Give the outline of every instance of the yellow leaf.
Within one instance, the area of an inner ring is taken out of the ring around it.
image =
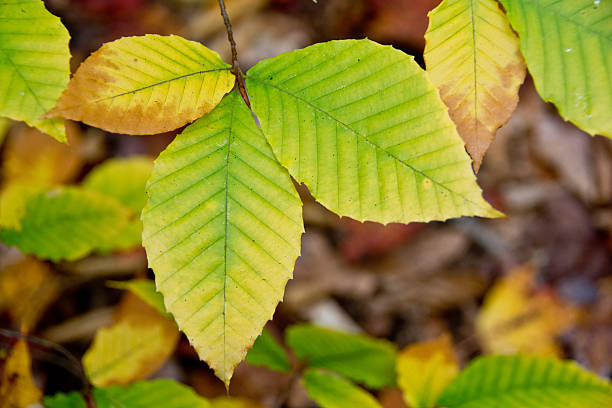
[[[165,316],[132,294],[127,294],[117,310],[117,321],[110,327],[100,329],[96,335],[92,345],[83,358],[83,364],[90,380],[97,387],[103,387],[113,385],[127,385],[135,381],[147,378],[161,367],[174,351],[179,337],[178,329],[172,319]]]
[[[25,408],[31,405],[40,402],[42,395],[41,391],[37,388],[33,381],[31,367],[31,360],[26,342],[20,339],[15,345],[9,354],[5,362],[4,369],[0,383],[0,408]]]
[[[512,30],[504,14],[495,0],[444,0],[439,6],[429,13],[430,22],[426,35],[426,44],[424,56],[431,81],[440,89],[440,96],[449,108],[449,113],[466,144],[466,148],[474,161],[474,167],[477,172],[483,157],[494,137],[496,130],[510,118],[518,102],[518,90],[525,77],[525,64],[519,49],[519,40]]]
[[[429,408],[434,407],[444,389],[456,376],[459,372],[459,366],[454,353],[449,335],[444,335],[436,340],[414,344],[405,348],[398,356],[396,367],[398,378],[398,384],[403,393],[404,401],[412,408]]]
[[[7,228],[21,231],[21,219],[26,215],[26,206],[29,199],[42,192],[44,188],[39,186],[27,184],[20,182],[14,182],[5,186],[0,192],[0,228]]]
[[[490,290],[476,319],[476,329],[485,351],[489,353],[523,353],[553,356],[561,356],[561,351],[555,340],[556,336],[575,323],[577,311],[573,308],[560,302],[552,293],[540,291],[534,293],[535,270],[529,266],[521,266],[503,278]]]
[[[196,42],[189,41],[178,36],[147,35],[138,37],[126,37],[105,44],[82,63],[54,108],[48,113],[47,117],[60,116],[89,124],[111,132],[133,134],[156,134],[176,129],[200,117],[214,108],[225,94],[233,87],[235,78],[229,69],[229,65],[223,62],[217,53]]]
[[[23,260],[0,271],[0,310],[8,310],[13,321],[18,324],[23,332],[28,332],[33,328],[47,308],[57,297],[60,292],[60,286],[58,278],[46,264],[31,257],[27,257]]]

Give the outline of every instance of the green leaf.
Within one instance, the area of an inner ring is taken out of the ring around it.
[[[291,372],[291,366],[286,352],[282,346],[278,343],[274,337],[268,330],[264,329],[261,335],[256,340],[252,348],[248,353],[246,357],[246,362],[252,365],[264,366],[272,370],[283,372]]]
[[[130,207],[135,211],[140,212],[144,206],[146,201],[146,193],[145,195],[146,184],[151,175],[153,164],[153,159],[143,156],[135,156],[135,157],[112,159],[106,161],[92,170],[83,181],[83,187],[96,191],[115,198],[124,205]]]
[[[143,240],[150,265],[154,271],[157,287],[164,296],[165,304],[202,359],[208,362],[218,377],[228,384],[235,366],[242,360],[281,300],[287,280],[292,276],[293,267],[300,250],[300,238],[303,231],[301,212],[302,203],[287,173],[277,162],[238,92],[234,91],[224,98],[217,108],[188,127],[157,159],[148,188],[148,201],[142,215],[144,227]]]
[[[162,294],[156,291],[155,284],[152,280],[136,279],[129,281],[113,281],[107,282],[107,286],[117,289],[128,290],[139,297],[139,298],[162,314],[167,314],[165,308]]]
[[[80,121],[111,132],[133,134],[154,134],[173,130],[193,121],[214,108],[225,94],[232,89],[235,79],[228,64],[222,61],[218,54],[197,42],[190,41],[178,36],[144,35],[146,36],[125,37],[105,44],[81,64],[53,110],[48,113],[48,117],[59,116]]]
[[[362,383],[371,388],[381,388],[385,386],[394,386],[396,381],[395,366],[397,351],[394,345],[386,341],[362,335],[344,333],[314,326],[307,324],[291,326],[287,331],[287,342],[297,356],[301,359],[310,367],[324,368],[330,370],[335,371],[352,380]]]
[[[538,92],[545,101],[554,102],[562,116],[590,134],[601,134],[612,138],[612,2],[605,0],[501,0],[512,26],[519,34],[522,51]]]
[[[91,171],[83,182],[83,187],[115,198],[120,202],[140,214],[145,204],[146,199],[145,188],[153,167],[153,160],[148,157],[138,156],[134,157],[108,160]],[[121,250],[130,249],[141,245],[142,223],[137,215],[133,221],[128,224],[117,235],[97,249],[106,252],[119,249]]]
[[[306,389],[309,396],[312,399],[323,408],[344,408],[348,407],[371,408],[381,408],[381,406],[375,398],[371,395],[350,382],[340,377],[317,370],[307,370],[304,375],[302,383]]]
[[[318,44],[263,61],[247,72],[247,85],[253,109],[277,158],[298,181],[306,184],[316,199],[332,211],[361,221],[370,220],[384,223],[440,220],[467,215],[494,217],[501,216],[482,197],[471,167],[471,161],[437,90],[413,58],[389,46],[383,46],[368,40],[344,40]]]
[[[0,115],[23,121],[62,142],[67,143],[63,119],[38,119],[54,106],[70,79],[70,53],[68,45],[70,37],[68,32],[59,19],[46,10],[43,2],[39,0],[3,0],[0,4],[0,85]]]
[[[129,220],[131,211],[120,204],[114,199],[96,192],[70,187],[65,187],[37,194],[29,198],[25,204],[25,212],[20,221],[21,229],[5,229],[0,232],[0,237],[5,244],[17,246],[22,252],[35,255],[40,258],[58,261],[63,259],[72,260],[83,257],[103,243],[112,238]]]
[[[440,407],[453,408],[600,408],[612,406],[612,387],[609,383],[582,369],[572,362],[564,362],[550,358],[514,355],[516,356],[504,356],[482,357],[472,362],[444,391],[438,403]]]
[[[118,386],[94,389],[93,394],[97,408],[117,408],[121,407],[130,408],[207,408],[211,405],[188,387],[171,380],[154,380],[138,382],[126,387]],[[73,392],[66,394],[60,393],[44,399],[44,408],[87,408],[81,393]]]

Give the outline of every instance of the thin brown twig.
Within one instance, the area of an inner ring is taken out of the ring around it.
[[[218,0],[222,17],[226,27],[227,34],[231,49],[232,59],[232,72],[236,77],[238,89],[244,101],[250,109],[251,106],[245,83],[244,74],[241,69],[238,60],[238,56],[237,49],[230,20],[226,8],[224,0]]]

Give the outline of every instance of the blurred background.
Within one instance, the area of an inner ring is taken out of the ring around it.
[[[362,332],[394,342],[399,348],[449,332],[462,363],[482,353],[522,352],[571,358],[600,375],[610,377],[612,368],[612,140],[588,135],[560,118],[554,107],[539,99],[529,75],[520,92],[520,103],[511,120],[498,133],[483,162],[478,179],[487,199],[508,216],[505,220],[459,219],[444,223],[379,225],[335,216],[313,200],[306,189],[300,185],[306,227],[301,254],[283,300],[268,327],[280,340],[285,327],[302,320],[351,332]],[[15,322],[25,314],[36,314],[30,334],[60,344],[80,359],[98,329],[112,323],[114,309],[123,293],[104,284],[108,281],[150,276],[143,248],[108,254],[95,254],[78,261],[54,264],[36,261],[0,244],[0,327],[18,329]],[[245,70],[262,59],[326,40],[366,37],[413,54],[421,66],[428,13],[440,0],[282,0],[226,0],[236,39],[241,64]],[[72,69],[105,42],[125,36],[149,33],[177,34],[203,43],[230,61],[226,35],[216,0],[47,0],[47,8],[62,19],[71,34]],[[75,123],[69,124],[69,148],[21,124],[13,123],[0,147],[3,186],[15,177],[47,177],[57,184],[81,181],[92,168],[110,158],[144,155],[154,158],[171,142],[176,133],[148,136],[116,135]],[[306,394],[292,377],[242,363],[232,380],[231,395],[247,397],[266,406],[310,407]],[[206,397],[225,395],[225,389],[182,337],[174,354],[155,376],[181,380]],[[33,348],[34,376],[47,394],[80,389],[80,380],[65,360]],[[384,389],[378,396],[386,407],[404,407],[398,392]]]

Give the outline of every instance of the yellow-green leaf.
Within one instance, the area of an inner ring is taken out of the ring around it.
[[[470,215],[497,217],[501,215],[483,200],[462,141],[437,90],[413,58],[398,50],[366,40],[344,40],[318,44],[260,62],[247,73],[247,85],[253,109],[260,121],[262,129],[277,158],[299,182],[305,183],[318,201],[339,215],[385,223],[439,220]]]
[[[297,356],[309,367],[323,368],[337,372],[350,379],[364,384],[371,388],[381,388],[387,386],[394,386],[396,381],[395,364],[397,353],[395,346],[386,340],[374,338],[358,334],[341,332],[308,324],[301,324],[290,327],[286,334],[288,344]]]
[[[483,157],[494,137],[497,129],[510,118],[518,102],[518,90],[525,77],[525,65],[519,49],[519,40],[510,27],[505,15],[495,0],[444,0],[440,5],[429,13],[430,23],[425,37],[426,41],[424,56],[431,81],[439,88],[441,98],[449,108],[449,114],[457,126],[457,130],[466,143],[466,147],[474,161],[474,167],[477,172]]]
[[[107,282],[107,286],[117,289],[128,290],[150,306],[156,309],[160,314],[166,314],[166,312],[163,300],[163,295],[156,291],[154,282],[150,280],[139,279],[128,281],[115,281]]]
[[[124,205],[134,210],[135,215],[133,220],[124,226],[120,232],[98,248],[102,252],[107,252],[113,250],[127,250],[141,245],[142,223],[139,217],[146,200],[145,190],[147,181],[151,174],[153,163],[152,158],[141,156],[126,158],[112,159],[103,163],[90,172],[83,182],[84,188],[96,191],[115,198]]]
[[[146,190],[146,183],[151,174],[153,166],[153,160],[145,156],[134,156],[136,157],[110,159],[95,167],[87,176],[83,182],[83,187],[96,191],[115,198],[124,205],[130,207],[135,211],[140,212],[144,206],[146,199],[145,188]]]
[[[272,333],[265,329],[256,340],[246,356],[246,362],[252,365],[260,366],[264,366],[272,370],[283,372],[291,372],[291,366],[286,352],[282,346],[277,342]]]
[[[519,34],[522,51],[538,92],[544,100],[554,103],[562,116],[590,134],[600,134],[612,138],[612,1],[606,0],[501,0],[512,26]]]
[[[482,357],[475,360],[445,389],[438,405],[447,408],[607,408],[612,406],[612,384],[581,368],[573,362],[565,362],[550,358],[517,355],[515,356],[500,356]]]
[[[92,392],[97,408],[210,408],[211,406],[209,402],[195,393],[192,389],[184,385],[168,379],[159,379],[150,381],[141,381],[128,386],[114,386],[102,388],[94,388]],[[77,392],[72,392],[67,394],[60,393],[44,399],[45,408],[86,408],[87,406],[81,394]]]
[[[143,240],[150,266],[154,270],[157,287],[164,297],[166,309],[173,314],[180,328],[187,336],[201,358],[209,363],[218,377],[228,384],[236,365],[245,358],[246,353],[273,314],[277,304],[282,298],[286,282],[292,275],[293,267],[300,250],[300,238],[303,231],[302,204],[287,172],[279,165],[238,92],[234,91],[224,98],[217,108],[187,128],[157,159],[148,188],[148,201],[142,214],[144,227]]]
[[[353,384],[349,381],[341,377],[318,370],[309,369],[304,374],[302,382],[307,391],[309,396],[323,408],[343,408],[348,407],[371,408],[381,408],[381,406],[375,398],[364,390]]]
[[[17,246],[22,252],[35,255],[41,258],[57,261],[62,259],[73,260],[86,255],[100,245],[106,242],[124,226],[132,215],[130,210],[112,198],[93,191],[84,190],[72,187],[65,187],[30,195],[28,193],[25,202],[12,209],[22,218],[16,222],[20,226],[14,229],[7,228],[0,231],[0,237],[5,244]],[[14,199],[20,202],[21,198],[18,194]]]
[[[39,119],[54,105],[69,81],[70,69],[69,33],[58,18],[47,11],[42,0],[3,0],[0,4],[0,85],[0,115],[23,121],[62,142],[66,142],[66,138],[63,119]]]
[[[414,344],[405,348],[398,356],[396,366],[399,386],[402,391],[404,399],[408,406],[412,408],[434,408],[445,387],[459,374],[459,366],[449,336],[446,335],[432,341]]]
[[[214,108],[225,94],[233,87],[234,77],[227,64],[223,62],[217,53],[196,42],[189,41],[178,36],[147,35],[139,37],[127,37],[105,44],[81,64],[56,106],[47,116],[60,116],[89,124],[111,132],[133,134],[156,134],[176,129],[200,117]]]

